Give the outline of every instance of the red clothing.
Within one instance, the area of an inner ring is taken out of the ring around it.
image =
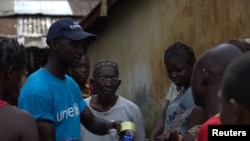
[[[0,100],[0,108],[4,107],[5,106],[9,104],[5,101],[3,100]]]
[[[221,123],[219,114],[216,115],[210,118],[205,122],[201,125],[200,130],[198,136],[198,141],[208,141],[208,125],[220,125]]]

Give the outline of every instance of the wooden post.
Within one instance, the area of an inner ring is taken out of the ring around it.
[[[102,0],[101,3],[100,17],[101,16],[107,16],[108,7],[107,2],[107,0]]]

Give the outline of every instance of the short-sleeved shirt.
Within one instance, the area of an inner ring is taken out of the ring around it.
[[[221,123],[219,114],[216,114],[216,115],[210,118],[201,125],[200,130],[198,134],[198,141],[208,141],[208,125],[220,125]]]
[[[107,111],[105,112],[101,112],[97,111],[91,107],[90,102],[90,101],[92,97],[88,97],[86,100],[87,104],[94,115],[103,119],[108,120],[128,121],[135,123],[136,129],[135,135],[134,136],[134,140],[137,141],[144,141],[145,139],[145,131],[144,120],[141,111],[137,105],[131,101],[121,96],[119,96],[117,101],[116,104]],[[94,134],[90,132],[83,126],[82,127],[82,132],[81,130],[82,140],[85,141],[118,141],[118,137],[117,136],[113,136],[109,134],[101,136],[97,135]]]
[[[165,125],[164,132],[171,128],[173,124],[172,124],[176,117],[180,119],[177,120],[183,119],[183,121],[181,121],[181,125],[179,129],[179,133],[184,136],[187,130],[187,121],[186,116],[187,118],[190,113],[192,108],[197,106],[194,103],[191,88],[190,86],[187,90],[178,95],[174,101],[170,103],[167,109],[166,116],[166,121]]]
[[[80,89],[75,81],[69,76],[65,75],[65,80],[60,79],[56,77],[51,73],[44,68],[40,68],[40,69],[30,75],[21,89],[19,98],[18,107],[27,111],[33,115],[35,119],[39,119],[48,120],[54,123],[55,127],[56,135],[56,141],[60,141],[64,140],[73,139],[80,140],[80,113],[85,109],[86,103],[82,98]]]

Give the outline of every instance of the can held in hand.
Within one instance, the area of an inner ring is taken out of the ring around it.
[[[136,128],[134,123],[129,121],[125,121],[121,123],[121,128],[119,136],[120,134],[120,141],[134,141],[134,135],[136,131]]]

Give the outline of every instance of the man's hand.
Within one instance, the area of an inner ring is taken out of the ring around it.
[[[183,139],[181,135],[180,136],[177,130],[172,130],[169,135],[168,140],[169,141],[182,141],[182,139]]]
[[[118,134],[120,133],[121,126],[121,122],[123,121],[119,121],[112,120],[108,121],[107,120],[106,126],[108,130],[115,129],[116,129]]]
[[[157,139],[165,141],[182,141],[183,139],[181,135],[178,134],[180,133],[176,130],[170,130],[163,133],[163,134],[157,137]]]

